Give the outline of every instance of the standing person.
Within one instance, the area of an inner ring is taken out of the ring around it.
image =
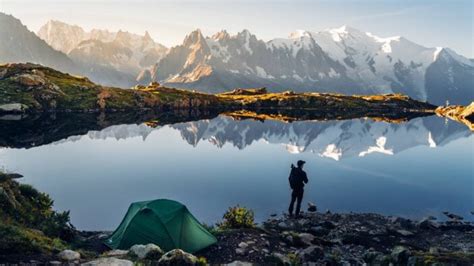
[[[290,186],[292,190],[290,206],[289,207],[289,214],[291,218],[293,215],[293,210],[295,201],[297,202],[295,215],[298,219],[299,216],[301,204],[303,198],[304,190],[304,186],[308,181],[307,175],[303,168],[305,161],[299,160],[298,159],[296,168],[292,163],[289,179]]]

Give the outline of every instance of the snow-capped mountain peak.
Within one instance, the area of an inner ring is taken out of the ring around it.
[[[265,86],[272,90],[283,90],[333,92],[350,94],[403,93],[419,100],[428,101],[434,104],[443,104],[448,100],[452,103],[469,103],[474,97],[472,87],[474,76],[474,62],[447,48],[435,48],[425,47],[400,36],[387,37],[363,31],[346,25],[317,32],[298,30],[289,34],[289,38],[280,38],[264,41],[246,29],[232,35],[223,30],[208,38],[198,29],[187,35],[182,44],[174,47],[169,50],[153,41],[149,33],[138,35],[124,31],[112,32],[105,30],[92,30],[88,33],[79,27],[56,21],[50,21],[39,30],[38,35],[56,49],[65,52],[74,60],[93,69],[97,66],[104,66],[136,76],[138,82],[147,84],[151,81],[156,81],[173,86],[185,87],[212,92],[218,92],[239,87],[250,87]]]
[[[311,33],[309,31],[301,30],[297,30],[295,31],[291,33],[290,32],[289,39],[299,39],[305,37],[307,37],[311,38]]]
[[[443,68],[450,68],[445,64],[454,64],[458,62],[468,70],[461,72],[473,77],[472,61],[447,50],[443,52],[437,48],[424,47],[399,36],[383,37],[347,26],[315,32],[298,30],[290,34],[289,39],[279,38],[265,42],[246,29],[232,36],[225,31],[218,32],[211,37],[204,37],[199,30],[188,35],[182,44],[173,48],[176,52],[169,52],[154,68],[154,72],[143,76],[148,78],[155,77],[159,82],[213,92],[242,87],[267,86],[271,89],[284,90],[291,88],[295,90],[313,90],[317,91],[365,94],[374,93],[404,93],[421,100],[431,100],[434,104],[444,103],[448,96],[454,103],[463,98],[457,94],[473,95],[471,91],[460,77],[446,78],[456,93],[438,92],[444,88],[429,82],[434,78],[430,67],[443,56]],[[449,77],[449,70],[445,70],[442,76]],[[140,81],[146,83],[151,80],[145,79]]]
[[[96,66],[106,66],[122,72],[136,76],[141,70],[154,64],[166,53],[167,48],[153,40],[147,31],[143,36],[125,31],[111,32],[107,30],[93,29],[88,32],[78,26],[52,20],[47,22],[38,32],[37,35],[57,50],[64,52],[74,60],[82,64],[90,65],[90,69]]]
[[[217,41],[224,40],[228,40],[230,38],[230,34],[225,30],[223,30],[217,33],[212,36],[212,39]]]

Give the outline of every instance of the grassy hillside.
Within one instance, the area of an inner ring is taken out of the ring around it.
[[[264,88],[258,89],[238,89],[231,92],[214,95],[185,90],[164,87],[155,82],[147,86],[137,86],[129,90],[100,86],[83,77],[78,77],[63,73],[43,66],[31,64],[8,64],[0,66],[0,111],[6,112],[41,111],[78,111],[85,112],[131,110],[152,109],[166,110],[175,109],[217,109],[225,111],[240,109],[263,109],[267,108],[288,109],[312,109],[338,111],[379,111],[396,110],[401,112],[414,110],[419,111],[434,110],[436,106],[413,100],[406,96],[397,94],[368,96],[349,96],[338,94],[306,93],[294,93],[290,91],[281,93],[268,93]]]
[[[43,66],[31,64],[8,64],[0,66],[0,109],[4,110],[29,111],[59,110],[66,111],[84,111],[146,109],[158,108],[162,109],[171,108],[187,108],[215,106],[220,103],[216,96],[175,89],[163,88],[157,84],[147,87],[139,87],[129,90],[100,86],[83,77],[78,77],[63,73]]]
[[[66,245],[66,241],[70,241],[73,237],[74,229],[69,223],[69,212],[56,212],[52,210],[53,200],[46,194],[39,192],[31,186],[19,183],[12,179],[22,177],[16,174],[7,174],[0,172],[0,261],[6,258],[23,257],[53,254],[59,250],[64,249]]]

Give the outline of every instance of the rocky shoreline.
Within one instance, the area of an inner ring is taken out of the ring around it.
[[[458,122],[464,124],[469,127],[470,131],[474,131],[474,103],[473,101],[470,105],[466,106],[442,106],[438,107],[435,111],[438,116],[445,117]]]
[[[472,217],[462,217],[445,211],[446,221],[438,221],[433,217],[427,217],[420,220],[411,220],[406,218],[369,213],[346,213],[316,212],[314,206],[310,208],[297,219],[275,214],[259,225],[254,224],[252,211],[242,207],[230,208],[233,212],[224,214],[224,221],[235,221],[205,227],[217,238],[217,243],[192,255],[176,248],[166,253],[154,244],[132,246],[129,250],[111,250],[103,244],[112,232],[99,232],[77,231],[69,222],[68,212],[58,213],[51,210],[52,202],[48,196],[27,185],[22,185],[14,180],[22,175],[0,173],[0,219],[0,265],[190,265],[472,265],[474,261],[474,223]],[[249,219],[238,219],[237,215],[244,215]]]
[[[107,250],[100,244],[111,232],[79,232],[79,238],[85,244],[80,251],[62,251],[51,257],[31,257],[27,260],[15,259],[15,263],[35,265],[44,263],[52,265],[66,264],[71,265],[100,265],[105,262],[121,265],[132,265],[137,262],[146,265],[169,265],[171,255],[173,255],[172,261],[180,263],[173,265],[350,265],[472,265],[474,261],[474,223],[455,219],[439,222],[430,217],[416,221],[404,218],[370,213],[304,213],[301,218],[295,219],[284,216],[271,218],[255,228],[228,229],[214,231],[219,243],[193,255],[179,250],[174,250],[167,255],[156,245],[137,245],[128,250]],[[166,261],[161,259],[168,256]]]

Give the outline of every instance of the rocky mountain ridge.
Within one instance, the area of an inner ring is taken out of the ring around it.
[[[55,21],[48,22],[38,33],[47,43],[38,38],[16,19],[2,13],[0,17],[6,27],[2,27],[1,38],[9,41],[0,43],[0,63],[23,62],[36,62],[62,71],[89,77],[93,81],[104,85],[127,88],[139,83],[146,84],[155,81],[171,86],[189,88],[215,93],[235,88],[267,87],[275,91],[291,89],[295,91],[332,92],[348,94],[360,94],[403,93],[415,99],[442,105],[446,103],[467,105],[474,99],[474,62],[447,48],[427,48],[399,36],[384,38],[346,26],[317,32],[299,31],[292,33],[289,38],[278,38],[265,42],[246,30],[234,35],[222,31],[206,38],[198,29],[188,35],[182,44],[168,49],[153,41],[148,33],[142,36],[122,31],[93,30],[86,32],[82,28]],[[63,52],[55,51],[48,44]]]
[[[38,30],[37,35],[53,48],[66,54],[76,62],[93,67],[97,65],[110,67],[118,71],[137,76],[141,69],[146,68],[156,63],[167,51],[166,47],[154,41],[147,31],[142,35],[133,34],[125,31],[111,32],[107,30],[94,29],[87,31],[76,25],[71,25],[58,21],[50,20]]]
[[[224,30],[210,37],[205,37],[199,29],[190,33],[181,44],[172,48],[153,68],[145,70],[139,77],[140,82],[158,81],[175,86],[191,87],[211,92],[219,92],[230,88],[264,86],[278,90],[292,89],[302,91],[336,92],[354,94],[403,93],[420,100],[427,100],[440,105],[446,102],[466,104],[466,100],[474,97],[471,85],[474,80],[474,65],[471,61],[448,48],[427,48],[400,37],[383,38],[346,26],[339,28],[316,32],[300,31],[292,33],[288,39],[279,38],[266,42],[259,39],[247,30],[231,35]]]
[[[135,85],[135,75],[128,74],[106,65],[97,65],[93,66],[72,60],[69,56],[62,52],[54,49],[23,25],[21,21],[12,16],[0,12],[0,22],[1,26],[0,31],[0,64],[13,63],[23,63],[32,62],[54,68],[64,72],[85,76],[96,82],[104,85],[122,87],[129,87]],[[69,39],[69,36],[63,36],[64,39]]]

